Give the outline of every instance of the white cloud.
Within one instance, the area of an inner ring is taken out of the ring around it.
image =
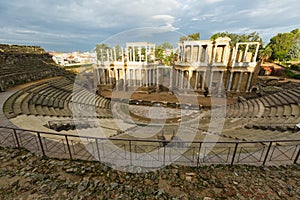
[[[178,29],[179,28],[174,27],[173,24],[175,20],[173,16],[169,15],[155,15],[151,17],[156,20],[158,20],[163,22],[164,23],[160,26],[158,26],[162,29],[171,30],[169,31],[174,31]]]
[[[299,20],[300,16],[299,12],[300,6],[297,0],[258,0],[248,1],[230,0],[226,1],[218,0],[154,0],[150,1],[144,0],[133,0],[129,1],[115,0],[106,1],[102,0],[67,0],[63,1],[53,0],[44,1],[30,0],[25,1],[13,0],[0,2],[0,20],[1,42],[10,41],[27,41],[30,43],[35,40],[42,44],[43,40],[47,45],[50,41],[63,44],[67,43],[71,46],[81,48],[85,45],[91,48],[93,48],[89,46],[119,32],[136,28],[149,27],[157,27],[157,31],[161,33],[171,31],[175,31],[179,30],[187,34],[196,32],[200,32],[203,39],[209,38],[210,34],[219,30],[248,32],[257,31],[267,40],[276,31],[286,32],[290,31],[290,27],[295,27],[299,26]],[[148,29],[149,35],[154,34]]]
[[[215,3],[222,2],[224,0],[205,0],[205,2],[210,4]]]

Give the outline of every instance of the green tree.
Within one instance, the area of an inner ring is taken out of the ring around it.
[[[171,51],[169,50],[173,49],[173,45],[167,42],[165,42],[160,45],[156,47],[155,52],[155,56],[157,60],[161,63],[165,64],[166,65],[170,65],[173,60],[174,56],[174,54],[172,51],[168,56],[167,52],[168,53],[167,51]]]
[[[193,33],[186,36],[181,36],[180,39],[181,42],[189,40],[200,40],[200,32],[196,32],[198,33]]]
[[[270,43],[268,44],[272,50],[272,59],[275,60],[279,60],[281,61],[285,59],[288,52],[292,47],[294,43],[294,35],[291,33],[278,33],[278,34],[270,39]]]
[[[158,47],[165,50],[166,49],[173,49],[173,45],[168,42],[164,42]]]
[[[182,42],[188,40],[188,37],[186,36],[181,36],[180,38],[180,42]]]
[[[96,44],[96,46],[94,50],[97,54],[98,60],[106,60],[107,56],[106,58],[106,49],[109,48],[107,44],[102,43],[100,44]],[[102,56],[103,56],[101,59],[101,49],[102,51]]]
[[[155,48],[155,57],[161,64],[163,62],[164,56],[164,50],[161,48],[157,48],[159,47]]]
[[[297,49],[297,44],[295,47],[295,45],[300,38],[300,33],[299,29],[295,29],[288,33],[279,33],[275,36],[271,38],[269,43],[268,45],[272,50],[272,54],[271,58],[274,60],[278,60],[281,61],[287,59],[292,59],[291,54],[297,52],[290,52],[289,54],[289,51],[296,51]],[[292,55],[295,56],[297,55]]]
[[[288,52],[286,56],[288,58],[286,59],[298,60],[300,57],[300,39],[297,39],[297,40]]]
[[[188,40],[200,40],[200,32],[196,32],[198,33],[193,33],[188,35]]]
[[[271,50],[270,46],[266,46],[266,47],[260,49],[258,55],[258,56],[262,63],[265,61],[269,60],[272,54],[272,48]]]
[[[117,59],[116,57],[117,61],[121,61],[122,57],[122,51],[120,45],[117,44],[115,47],[116,55]]]
[[[231,39],[230,44],[231,47],[233,47],[239,42],[259,42],[261,47],[263,43],[262,40],[262,39],[257,32],[253,32],[248,35],[244,34],[240,35],[233,33],[223,32],[220,32],[213,34],[210,39],[211,40],[215,40],[220,37],[229,37]]]

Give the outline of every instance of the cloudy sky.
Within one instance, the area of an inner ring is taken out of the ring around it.
[[[279,32],[288,32],[296,28],[300,28],[300,0],[254,0],[250,1],[242,0],[129,0],[57,0],[0,0],[0,43],[38,45],[43,47],[47,50],[66,51],[91,51],[97,43],[121,43],[127,41],[147,41],[159,43],[168,41],[174,44],[182,34],[201,32],[201,39],[208,39],[213,33],[224,31],[239,33],[249,33],[257,30],[266,44],[271,37]]]

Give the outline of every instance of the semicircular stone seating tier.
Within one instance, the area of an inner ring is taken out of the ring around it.
[[[104,98],[98,95],[94,94],[87,90],[75,84],[67,78],[59,78],[53,80],[41,82],[32,85],[27,87],[20,90],[14,94],[6,101],[4,109],[5,114],[9,118],[13,118],[19,115],[33,115],[40,116],[69,117],[73,117],[72,109],[77,108],[75,107],[86,108],[81,112],[81,117],[111,118],[112,116],[109,111],[110,107],[110,100]],[[91,112],[83,112],[89,110],[90,108]]]
[[[298,86],[287,90],[282,91],[256,98],[239,102],[226,106],[226,121],[225,126],[232,127],[238,127],[245,124],[245,128],[252,129],[270,130],[287,131],[294,131],[296,124],[300,123],[299,119],[300,113],[300,86]],[[211,111],[207,111],[203,118],[204,119],[212,119]]]

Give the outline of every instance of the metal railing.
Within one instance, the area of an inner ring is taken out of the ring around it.
[[[294,164],[299,163],[300,149],[300,139],[296,140],[271,140],[249,141],[219,141],[215,142],[193,141],[178,141],[136,139],[114,138],[107,138],[73,135],[30,130],[0,126],[0,146],[24,148],[43,156],[72,159],[91,160],[96,160],[108,163],[117,163],[126,166],[134,165],[135,166],[147,167],[164,166],[173,163],[181,165],[198,166],[210,164],[228,164],[279,165]]]

